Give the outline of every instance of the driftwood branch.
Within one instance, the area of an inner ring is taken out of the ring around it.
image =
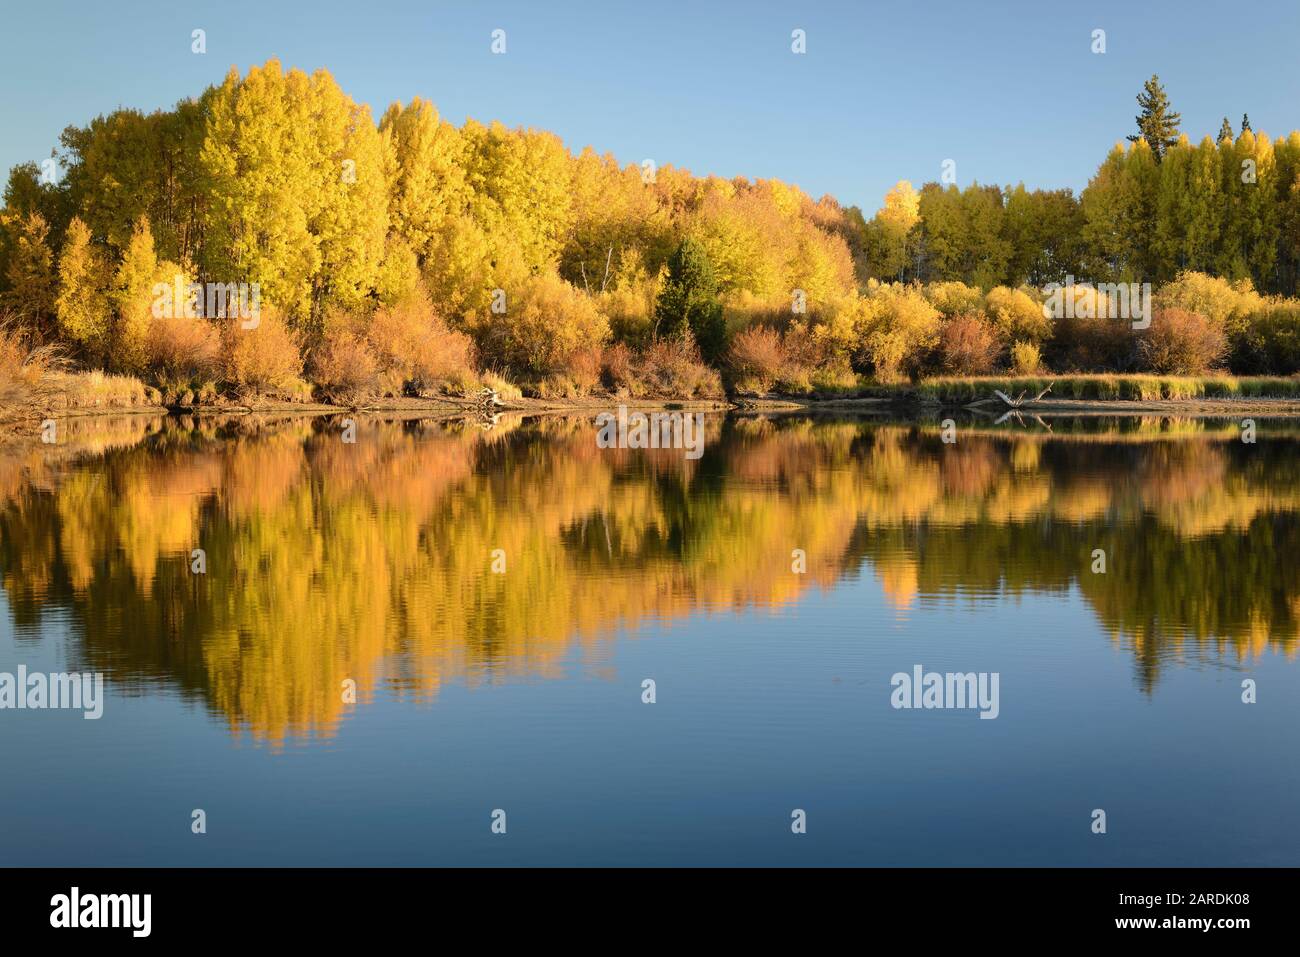
[[[479,403],[484,406],[500,406],[504,404],[496,390],[486,386],[476,394],[476,398]]]
[[[1040,401],[1050,391],[1054,383],[1050,383],[1047,387],[1040,392],[1037,396],[1027,400],[1025,399],[1026,391],[1021,391],[1019,395],[1014,399],[999,390],[994,390],[994,394],[1007,406],[1012,409],[1018,409],[1026,405]]]

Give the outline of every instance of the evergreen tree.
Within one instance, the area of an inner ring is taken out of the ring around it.
[[[1243,114],[1243,118],[1241,126],[1242,132],[1253,132],[1250,122],[1248,118],[1248,114]]]
[[[1226,139],[1231,141],[1235,139],[1231,124],[1227,117],[1224,117],[1219,134],[1217,138],[1220,141]]]
[[[1150,147],[1155,161],[1160,162],[1168,148],[1176,143],[1181,114],[1170,111],[1167,94],[1155,74],[1145,83],[1143,92],[1137,95],[1137,101],[1142,111],[1135,119],[1139,130],[1138,134],[1126,137],[1131,142],[1145,140]]]
[[[655,315],[656,334],[669,336],[678,335],[690,330],[706,359],[714,359],[720,356],[724,344],[725,330],[721,305],[717,297],[717,283],[712,265],[703,246],[695,238],[687,237],[679,245],[668,261],[668,275],[656,304]]]

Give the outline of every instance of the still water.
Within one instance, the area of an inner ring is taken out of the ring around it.
[[[1262,422],[1252,445],[1234,422],[1167,419],[1058,419],[1044,424],[963,422],[952,445],[934,423],[858,418],[709,416],[704,455],[597,448],[592,417],[504,419],[493,425],[359,418],[355,443],[343,442],[337,419],[119,419],[69,421],[58,445],[0,448],[0,672],[102,672],[103,718],[68,710],[0,710],[0,865],[862,864],[867,865],[1300,865],[1300,671],[1295,658],[1300,602],[1300,424]],[[893,708],[892,675],[923,671],[997,674],[999,710]],[[806,834],[792,833],[794,809],[806,812]],[[206,834],[191,833],[194,810],[204,811]],[[1092,833],[1096,809],[1105,810],[1106,834]],[[492,833],[495,810],[505,811],[506,834]]]

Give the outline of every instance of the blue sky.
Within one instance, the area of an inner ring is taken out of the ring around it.
[[[73,3],[4,1],[0,46],[0,169],[48,155],[63,127],[121,106],[161,109],[220,80],[232,64],[242,69],[272,57],[305,69],[328,68],[347,92],[379,113],[391,101],[421,94],[457,124],[467,116],[553,130],[574,150],[589,144],[626,162],[674,163],[700,174],[775,176],[872,211],[896,179],[936,180],[944,159],[956,160],[958,180],[1081,188],[1112,143],[1132,131],[1136,94],[1150,73],[1160,73],[1188,134],[1216,133],[1225,113],[1236,126],[1247,111],[1255,128],[1276,135],[1300,126],[1300,72],[1294,65],[1300,7],[1294,0],[1233,4],[1201,2],[858,2],[496,2],[341,2]],[[795,27],[807,31],[807,54],[792,54],[790,34]],[[197,27],[207,31],[207,54],[192,54],[190,34]],[[506,29],[507,54],[490,53],[490,33]],[[1091,32],[1106,30],[1107,53],[1090,52]]]

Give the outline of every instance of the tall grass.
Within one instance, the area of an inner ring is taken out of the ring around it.
[[[1174,399],[1289,398],[1300,398],[1300,377],[1235,377],[1223,375],[1179,376],[1100,374],[1072,374],[1059,376],[957,377],[937,377],[923,380],[914,387],[920,396],[946,402],[968,402],[991,397],[996,389],[1014,397],[1022,392],[1035,395],[1050,384],[1052,388],[1046,399],[1101,401],[1125,400],[1134,401],[1150,401]]]
[[[43,380],[50,371],[61,364],[61,358],[57,348],[50,346],[29,348],[25,338],[12,321],[0,318],[0,411],[17,407],[31,401],[40,393]]]
[[[151,397],[145,385],[133,376],[109,374],[99,371],[67,372],[68,361],[56,344],[29,348],[26,338],[12,322],[0,319],[0,419],[8,413],[20,416],[31,412],[31,406],[37,403],[63,409],[128,408],[150,404]]]

